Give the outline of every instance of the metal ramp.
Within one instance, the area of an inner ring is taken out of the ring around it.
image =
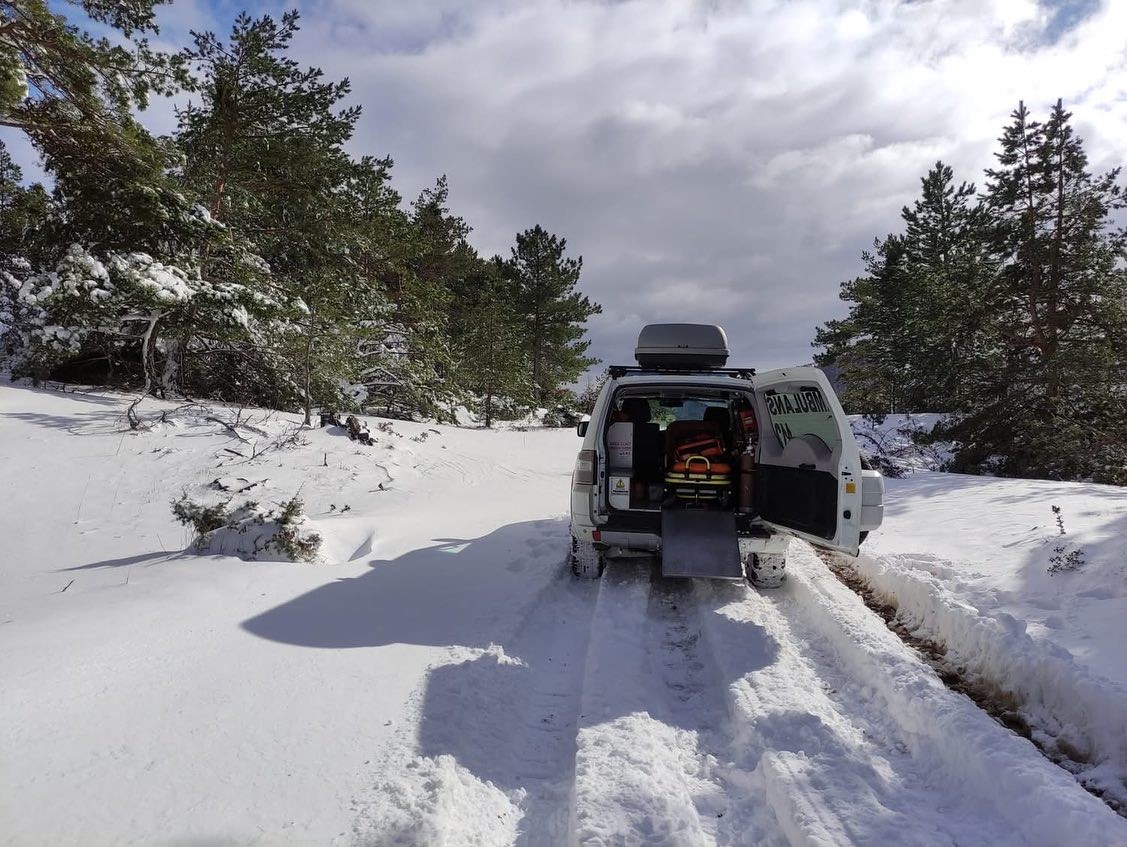
[[[727,511],[715,511],[691,509],[662,509],[662,574],[668,577],[694,577],[740,579],[744,577],[739,550],[734,513]]]

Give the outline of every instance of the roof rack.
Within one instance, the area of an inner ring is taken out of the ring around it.
[[[722,375],[751,380],[756,373],[754,368],[733,368],[651,367],[614,365],[607,368],[611,378],[618,378],[630,373],[647,373],[667,375]]]

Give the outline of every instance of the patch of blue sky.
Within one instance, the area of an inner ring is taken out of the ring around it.
[[[1040,4],[1045,10],[1049,16],[1044,29],[1043,38],[1050,43],[1055,43],[1073,29],[1093,14],[1098,11],[1101,5],[1101,0],[1041,0]],[[1105,2],[1122,2],[1122,0],[1105,0]]]

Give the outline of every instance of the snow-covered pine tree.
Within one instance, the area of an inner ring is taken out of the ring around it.
[[[385,313],[379,275],[368,273],[360,261],[370,257],[373,221],[365,205],[375,184],[383,185],[391,162],[366,158],[354,163],[343,150],[361,110],[339,105],[349,92],[349,81],[326,82],[318,68],[303,68],[286,54],[300,20],[295,11],[280,17],[239,15],[225,43],[211,33],[198,33],[183,58],[202,76],[202,101],[180,111],[178,139],[185,153],[184,179],[202,197],[214,218],[241,235],[262,258],[264,272],[255,283],[268,301],[282,303],[283,312],[253,323],[248,339],[211,339],[199,348],[208,358],[217,354],[243,368],[268,368],[258,382],[274,386],[290,397],[273,399],[283,405],[298,399],[310,423],[314,403],[337,406],[345,401],[341,388],[355,382],[362,366],[356,351],[371,322]],[[214,251],[203,257],[205,274],[220,276],[240,271],[226,253]],[[193,347],[190,336],[180,342],[188,354]]]
[[[103,373],[115,374],[115,365],[132,358],[139,364],[133,371],[144,385],[152,385],[161,336],[188,311],[187,302],[229,325],[242,317],[241,288],[194,286],[199,277],[196,256],[205,242],[225,234],[181,189],[171,172],[177,160],[170,144],[153,138],[133,117],[133,109],[143,107],[149,91],[171,93],[184,79],[181,61],[154,53],[142,40],[116,45],[87,35],[41,3],[14,0],[0,4],[0,21],[6,42],[15,46],[16,73],[26,82],[23,100],[0,103],[0,121],[26,132],[54,180],[54,191],[44,206],[47,212],[26,245],[28,262],[8,270],[7,288],[17,304],[17,346],[16,372],[45,373],[65,360],[105,363]],[[93,21],[118,28],[126,38],[152,27],[152,2],[113,4],[91,1],[78,3]]]

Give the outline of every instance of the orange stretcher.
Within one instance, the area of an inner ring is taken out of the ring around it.
[[[674,457],[679,463],[694,457],[718,458],[725,452],[722,440],[714,435],[701,433],[689,436],[676,443],[673,450]]]
[[[665,479],[668,491],[680,500],[693,502],[718,500],[727,494],[731,486],[731,468],[728,464],[710,461],[707,457],[696,455],[675,463],[667,472]]]

